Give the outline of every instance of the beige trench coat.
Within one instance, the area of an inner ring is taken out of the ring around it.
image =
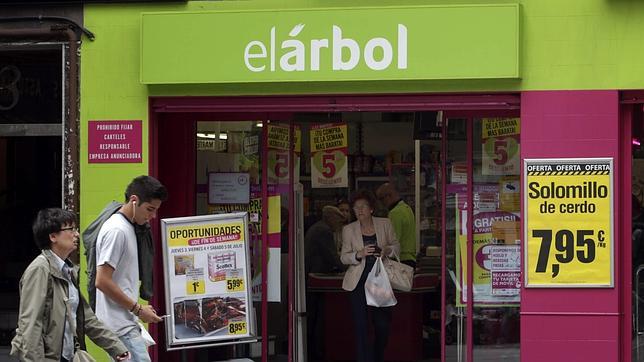
[[[64,279],[61,271],[57,267],[56,256],[49,250],[43,250],[41,254],[32,261],[23,274],[20,283],[20,305],[18,323],[16,335],[12,341],[11,355],[18,358],[22,361],[60,361],[62,352],[64,328],[66,319],[66,301],[68,294],[68,282]],[[92,341],[105,350],[113,357],[124,353],[127,349],[114,333],[109,330],[97,318],[83,297],[79,292],[80,297],[79,306],[77,310],[77,326],[76,331],[77,341],[81,349],[85,349],[85,334],[89,337]],[[73,271],[74,283],[78,289],[78,266],[74,266]]]
[[[364,248],[364,244],[359,221],[356,221],[345,226],[342,231],[342,241],[341,260],[343,264],[349,265],[344,277],[342,286],[344,290],[351,291],[355,289],[365,268],[366,258],[362,258],[359,262],[355,257],[356,252]],[[390,254],[385,256],[399,255],[400,245],[397,239],[391,223],[388,218],[373,217],[373,221],[377,239],[377,244],[381,249],[390,248]]]

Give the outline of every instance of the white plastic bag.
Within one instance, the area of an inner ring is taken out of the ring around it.
[[[146,346],[147,347],[149,347],[155,345],[156,343],[153,338],[147,330],[140,321],[138,323],[140,328],[141,336],[143,339]]]
[[[377,257],[376,261],[368,275],[365,284],[365,292],[367,304],[368,305],[376,307],[388,307],[396,305],[397,301],[394,294],[386,271],[383,264],[381,257]]]

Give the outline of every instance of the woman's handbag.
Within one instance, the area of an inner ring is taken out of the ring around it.
[[[402,291],[411,291],[413,282],[414,268],[400,262],[398,256],[394,254],[396,261],[388,258],[384,261],[384,267],[389,277],[392,288]]]
[[[369,273],[364,286],[367,305],[377,307],[388,307],[396,305],[397,301],[394,294],[386,271],[383,265],[382,259],[378,257],[371,270]]]

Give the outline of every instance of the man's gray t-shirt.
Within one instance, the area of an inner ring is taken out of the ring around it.
[[[139,273],[136,235],[134,231],[134,226],[127,220],[123,214],[115,213],[102,225],[97,238],[96,247],[96,267],[107,264],[114,268],[112,279],[131,300],[138,301],[139,297],[138,287]],[[96,315],[105,325],[119,336],[126,334],[133,328],[138,328],[137,317],[116,303],[97,288],[96,295]]]

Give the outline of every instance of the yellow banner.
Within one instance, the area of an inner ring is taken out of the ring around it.
[[[289,139],[290,125],[268,124],[267,129],[268,134],[267,136],[268,148],[274,149],[287,150],[287,152],[290,148],[290,137]],[[301,150],[301,131],[299,127],[294,127],[294,152],[299,153]]]
[[[310,130],[310,136],[311,152],[348,147],[348,136],[346,123],[337,123],[335,124],[327,124],[319,126]]]
[[[527,160],[524,169],[526,184],[526,254],[526,286],[613,286],[612,223],[612,160],[604,159],[547,160]]]
[[[193,246],[217,243],[222,242],[240,241],[244,240],[244,230],[243,223],[239,222],[238,223],[195,225],[168,228],[167,235],[168,245],[172,247],[185,246]]]
[[[520,135],[520,118],[484,118],[482,124],[482,138],[484,139],[492,137],[502,137],[512,135]]]

